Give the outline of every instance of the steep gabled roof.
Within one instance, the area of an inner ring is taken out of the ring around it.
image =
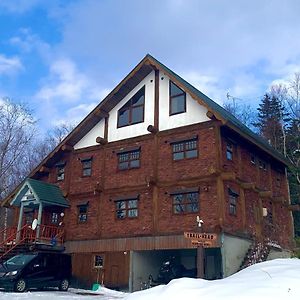
[[[190,94],[194,99],[206,107],[217,119],[221,120],[223,125],[231,129],[264,151],[277,160],[286,165],[288,164],[284,156],[277,151],[264,140],[252,131],[229,112],[215,102],[156,59],[149,54],[147,54],[125,78],[98,104],[78,125],[39,165],[27,176],[32,177],[45,165],[51,165],[56,159],[57,154],[67,145],[73,146],[84,136],[103,118],[107,117],[110,110],[116,106],[120,101],[150,73],[154,70],[157,69],[163,72],[180,87]],[[21,183],[9,196],[2,201],[2,205],[6,205],[23,183]]]
[[[53,184],[47,183],[42,181],[36,180],[29,178],[27,178],[13,200],[14,204],[18,206],[26,192],[27,192],[29,188],[33,193],[36,198],[36,200],[46,205],[55,205],[63,207],[69,207],[69,205],[68,201],[63,195],[59,187]]]

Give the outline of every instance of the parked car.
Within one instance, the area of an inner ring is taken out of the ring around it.
[[[32,288],[40,288],[57,287],[62,291],[68,291],[72,271],[71,266],[71,259],[70,255],[61,253],[47,252],[39,252],[37,253],[25,253],[17,255],[0,264],[0,288],[7,290],[13,290],[17,292],[23,292]]]

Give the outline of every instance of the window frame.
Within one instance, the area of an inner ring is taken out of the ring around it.
[[[50,221],[52,225],[57,225],[59,222],[59,213],[55,212],[51,212],[51,214]]]
[[[93,264],[93,268],[98,269],[103,269],[104,267],[105,255],[101,254],[95,254],[94,257]],[[97,260],[96,257],[101,257],[102,261],[102,265],[96,265]]]
[[[136,197],[131,197],[127,198],[117,199],[114,201],[115,209],[115,219],[118,220],[125,220],[137,219],[139,216],[139,196],[134,196]],[[120,211],[125,212],[125,213],[124,217],[118,217],[118,212]],[[117,207],[118,202],[119,203],[124,203],[126,207],[122,208]],[[130,206],[129,208],[129,202],[131,201],[136,201],[136,206]],[[129,215],[129,211],[136,211],[136,215],[133,216]]]
[[[62,163],[58,163],[54,166],[56,166],[56,181],[64,181],[65,179],[65,169],[66,163],[64,162],[60,162]]]
[[[229,161],[233,161],[234,151],[234,144],[230,141],[226,141],[226,159]]]
[[[185,113],[187,111],[186,98],[186,92],[183,90],[176,84],[173,81],[169,80],[169,116],[177,115],[178,114]],[[182,96],[184,96],[184,111],[172,112],[172,102],[174,98],[177,98]],[[183,92],[182,93],[173,95],[171,95],[171,84],[173,84],[179,89]]]
[[[199,157],[199,149],[198,142],[198,138],[197,136],[192,138],[173,142],[170,143],[172,147],[172,161],[176,162],[188,159],[194,159]],[[196,151],[196,156],[191,157],[187,157],[187,153],[191,151]],[[174,155],[177,153],[183,153],[183,157],[178,159],[174,159]],[[194,148],[189,149],[187,145],[187,144],[191,142],[195,142],[196,144]],[[174,150],[174,147],[179,145],[182,144],[183,144],[183,149],[180,151]]]
[[[92,161],[93,161],[92,157],[88,158],[81,159],[82,167],[82,177],[91,177],[92,175]],[[90,173],[88,174],[84,174],[84,173],[86,170],[90,170]],[[90,166],[85,166],[86,163],[90,163]]]
[[[77,223],[80,224],[86,224],[88,221],[88,214],[89,202],[86,203],[77,205]],[[81,210],[82,208],[85,209],[85,212],[82,212]],[[85,216],[83,219],[82,216]]]
[[[175,215],[180,215],[195,214],[200,212],[200,194],[199,189],[195,189],[197,190],[185,190],[174,192],[170,194],[172,198],[172,214]],[[193,202],[193,201],[188,200],[188,196],[186,196],[190,194],[197,194],[197,202]],[[189,211],[187,210],[187,206],[190,205],[196,204],[197,203],[197,211]],[[181,203],[179,204],[175,202],[175,197],[180,195],[183,196],[183,203]],[[183,206],[183,210],[176,212],[175,206]]]
[[[117,114],[117,128],[120,128],[137,124],[142,123],[144,122],[145,116],[145,85],[137,91],[118,111]],[[142,119],[141,121],[133,122],[132,119],[132,111],[136,108],[140,108],[138,107],[142,107]],[[120,115],[121,111],[122,113],[126,111],[127,110],[129,110],[128,123],[129,124],[121,125],[120,124]],[[142,95],[138,95],[143,92],[144,99],[142,104],[134,105],[132,104],[135,99],[135,98],[139,98]],[[130,102],[129,106],[126,105]]]
[[[134,169],[139,169],[141,166],[141,149],[140,147],[135,149],[130,149],[118,152],[117,153],[117,167],[118,171],[124,171]],[[128,159],[123,161],[119,161],[122,156],[123,155],[128,155]],[[120,164],[122,163],[128,163],[128,166],[125,168],[120,168]],[[132,162],[135,161],[139,161],[138,166],[132,166]],[[135,153],[138,153],[138,157],[136,158],[131,156]]]
[[[232,189],[228,188],[228,192],[229,206],[228,204],[229,215],[233,216],[237,216],[237,210],[238,200],[239,194],[233,191]]]

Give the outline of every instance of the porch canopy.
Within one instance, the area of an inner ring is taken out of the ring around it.
[[[49,206],[57,206],[66,208],[70,206],[68,201],[63,195],[61,189],[57,186],[53,184],[48,183],[41,181],[27,178],[24,183],[16,195],[9,204],[15,206],[20,207],[20,212],[17,231],[21,230],[24,207],[29,208],[38,208],[38,224],[41,225],[42,212],[44,207]]]

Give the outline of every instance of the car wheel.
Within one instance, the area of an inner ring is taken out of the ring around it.
[[[16,292],[20,292],[21,293],[25,291],[27,287],[26,285],[26,281],[24,279],[20,278],[21,279],[18,279],[15,285],[14,291],[15,290]]]
[[[69,287],[69,281],[68,279],[64,279],[60,282],[59,286],[59,290],[62,291],[67,291]]]

